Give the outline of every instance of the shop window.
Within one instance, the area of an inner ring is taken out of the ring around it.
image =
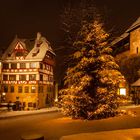
[[[31,102],[29,102],[28,105],[28,107],[33,107],[33,103]]]
[[[23,102],[23,107],[26,107],[26,102]]]

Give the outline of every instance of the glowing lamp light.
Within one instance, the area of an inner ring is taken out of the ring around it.
[[[1,94],[4,96],[7,94],[4,92]]]
[[[126,88],[120,88],[120,95],[122,95],[126,96]]]
[[[55,102],[58,102],[58,98],[57,99],[56,97]]]

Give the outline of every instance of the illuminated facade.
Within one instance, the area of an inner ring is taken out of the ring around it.
[[[54,59],[55,55],[51,47],[49,42],[45,39],[47,38],[42,37],[40,33],[37,33],[37,37],[35,41],[34,40],[30,41],[25,39],[20,39],[16,37],[11,44],[3,54],[1,60],[2,67],[1,68],[1,93],[5,93],[5,102],[19,102],[21,106],[25,109],[43,108],[44,107],[51,104],[54,100],[54,87],[53,82],[54,84],[53,75]]]
[[[123,34],[117,38],[111,43],[111,47],[112,47],[115,53],[114,54],[118,62],[121,61],[126,58],[135,56],[139,56],[140,54],[140,16]],[[130,85],[130,83],[125,83],[127,84],[121,83],[120,90],[119,92],[123,95],[128,94],[132,97],[134,101],[139,100],[136,102],[140,103],[140,93],[138,89],[139,87],[140,89],[140,79],[137,79],[139,80]],[[135,89],[135,93],[130,90],[133,87]],[[129,69],[128,70],[129,72]]]

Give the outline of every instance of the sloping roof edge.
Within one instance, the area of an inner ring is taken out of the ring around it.
[[[136,20],[126,31],[128,33],[137,28],[140,26],[140,18],[139,16]]]
[[[120,36],[116,38],[116,39],[111,42],[111,46],[113,46],[124,39],[128,37],[130,32],[135,29],[139,27],[140,25],[140,17],[138,17],[134,23]]]
[[[116,38],[116,39],[111,42],[111,46],[113,46],[122,40],[128,37],[129,35],[130,34],[125,32],[120,36]]]
[[[135,86],[136,87],[140,86],[140,78],[132,84],[131,85],[131,86]]]

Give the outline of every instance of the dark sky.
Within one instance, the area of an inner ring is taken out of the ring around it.
[[[33,38],[36,36],[36,32],[40,31],[50,42],[54,44],[58,41],[60,37],[59,30],[59,15],[62,8],[69,0],[0,0],[0,46],[1,48],[6,46],[7,47],[17,33],[18,37]],[[108,17],[108,28],[116,27],[114,28],[120,31],[120,32],[130,25],[136,18],[140,16],[140,0],[95,0],[96,3],[100,10],[105,9],[106,9]],[[79,0],[72,0],[76,2]]]

